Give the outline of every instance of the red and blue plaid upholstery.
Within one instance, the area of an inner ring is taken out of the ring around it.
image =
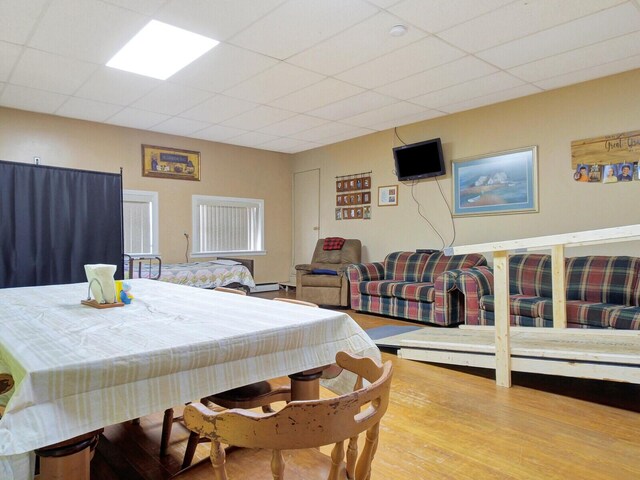
[[[428,254],[415,252],[394,252],[386,256],[384,263],[385,279],[390,280],[410,282],[415,282],[422,281],[423,271],[425,267],[426,261],[429,256]]]
[[[566,309],[568,325],[574,327],[640,329],[640,300],[639,296],[640,258],[624,256],[584,256],[565,259],[566,291]],[[553,326],[553,311],[551,277],[551,261],[548,255],[528,254],[511,256],[509,267],[511,324],[523,326]],[[465,324],[493,324],[494,319],[493,276],[491,269],[484,267],[479,267],[460,273],[456,287],[462,292]]]
[[[461,310],[461,300],[459,292],[455,288],[458,274],[465,268],[475,265],[486,265],[486,259],[480,255],[462,255],[447,257],[438,252],[431,254],[424,252],[394,252],[386,256],[384,263],[375,263],[351,265],[347,271],[350,280],[351,306],[356,310],[446,326],[462,322],[457,313]],[[429,265],[429,273],[425,275],[426,266]]]
[[[328,237],[324,239],[323,250],[341,250],[343,247],[346,239],[339,237]]]

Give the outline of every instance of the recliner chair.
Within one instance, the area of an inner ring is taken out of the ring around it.
[[[347,265],[361,262],[361,241],[354,239],[346,239],[341,249],[333,250],[324,250],[325,239],[318,239],[310,264],[304,264],[296,265],[296,298],[301,300],[321,305],[349,307],[349,284],[346,272]]]

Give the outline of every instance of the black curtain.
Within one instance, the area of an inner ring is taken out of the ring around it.
[[[84,265],[98,263],[114,264],[118,266],[115,278],[122,279],[123,271],[122,190],[122,175],[0,161],[0,288],[86,282]]]

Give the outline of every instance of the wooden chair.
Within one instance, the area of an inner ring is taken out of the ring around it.
[[[284,479],[285,454],[291,478],[316,479],[318,474],[330,480],[345,478],[357,480],[368,480],[371,475],[371,464],[378,445],[379,423],[388,406],[393,364],[388,360],[383,366],[369,358],[355,357],[345,352],[339,352],[335,357],[339,366],[356,374],[358,378],[353,392],[328,399],[289,402],[282,410],[275,413],[262,413],[237,409],[215,412],[198,403],[190,404],[184,410],[185,425],[196,434],[210,438],[212,442],[210,456],[216,480],[249,478],[257,480],[263,478]],[[220,444],[227,444],[245,448],[235,451],[233,461],[226,462],[226,453]],[[297,457],[300,452],[305,467],[294,470],[289,459]],[[358,458],[358,435],[367,431],[363,450]],[[330,457],[322,454],[316,447],[334,444]],[[265,476],[267,469],[264,463],[260,466],[258,460],[264,457],[271,466],[271,475]],[[247,456],[250,460],[239,459],[235,456]],[[344,444],[347,439],[346,462]],[[370,383],[363,387],[363,379]]]
[[[295,304],[312,307],[318,308],[319,306],[318,305],[314,303],[296,299],[286,298],[277,297],[272,300],[277,301]]]
[[[240,387],[203,398],[200,403],[221,407],[225,409],[239,408],[246,409],[261,407],[264,412],[272,412],[271,403],[281,401],[291,401],[291,386],[277,386],[268,381],[261,381]],[[173,423],[173,409],[167,409],[164,415],[160,449],[161,457],[166,454]],[[198,443],[210,441],[208,438],[191,434],[185,450],[182,468],[187,468],[192,462]],[[240,295],[246,295],[245,291],[216,286],[215,291]],[[287,301],[317,307],[317,305],[290,299],[280,299]]]

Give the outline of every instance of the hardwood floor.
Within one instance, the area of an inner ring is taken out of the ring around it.
[[[495,386],[492,371],[445,367],[399,359],[393,353],[383,352],[383,359],[392,359],[395,369],[390,406],[381,426],[379,447],[373,465],[372,480],[398,480],[557,479],[622,480],[640,478],[640,387],[636,385],[515,373],[513,388],[507,389]],[[160,412],[143,418],[138,426],[128,423],[106,427],[92,463],[92,480],[131,479],[167,479],[179,469],[188,433],[179,422],[174,425],[168,456],[158,457],[162,416]],[[206,459],[203,463],[176,478],[187,480],[213,479],[207,459],[209,444],[198,446],[195,460]],[[346,311],[365,329],[392,324],[407,326],[406,322]],[[281,297],[293,293],[280,291]]]

